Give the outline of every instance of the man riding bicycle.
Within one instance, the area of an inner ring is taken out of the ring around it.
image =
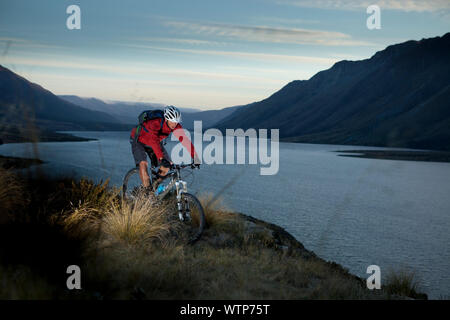
[[[167,174],[172,164],[171,158],[163,145],[163,140],[169,136],[172,132],[190,153],[195,165],[199,167],[200,161],[192,143],[185,134],[181,124],[181,114],[177,107],[171,106],[167,106],[164,110],[164,118],[155,118],[143,122],[141,130],[136,133],[137,127],[133,128],[130,136],[130,140],[132,151],[136,166],[139,167],[139,175],[143,185],[147,190],[150,186],[150,179],[148,173],[148,169],[147,154],[154,166],[160,165],[158,173],[161,176],[153,182],[152,189],[156,190],[157,185],[161,182],[163,177]],[[138,134],[137,140],[134,136]]]

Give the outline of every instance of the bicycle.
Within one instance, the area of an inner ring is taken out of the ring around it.
[[[187,192],[187,183],[181,179],[181,170],[189,167],[193,169],[196,167],[192,164],[184,165],[172,165],[166,176],[160,176],[152,162],[150,173],[150,187],[155,178],[162,178],[160,185],[167,181],[165,190],[158,194],[154,194],[156,190],[151,190],[157,201],[163,201],[169,194],[175,194],[176,208],[178,212],[178,219],[187,227],[188,238],[187,242],[191,244],[200,238],[205,226],[205,219],[204,210],[199,200],[192,194]],[[124,177],[122,188],[122,196],[124,201],[133,201],[142,189],[141,181],[139,175],[139,168],[136,167],[129,170]],[[169,203],[172,202],[168,198]]]

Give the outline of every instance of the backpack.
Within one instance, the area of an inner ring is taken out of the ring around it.
[[[161,132],[163,127],[164,121],[164,111],[162,110],[148,110],[141,112],[142,113],[138,116],[138,120],[139,124],[136,128],[135,134],[134,141],[137,142],[142,129],[147,132],[149,131],[143,126],[143,122],[150,120],[158,118],[162,119],[161,120],[160,132]]]

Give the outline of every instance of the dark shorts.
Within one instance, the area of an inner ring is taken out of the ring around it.
[[[159,164],[155,154],[152,148],[143,144],[139,141],[135,142],[134,139],[130,138],[131,147],[136,166],[139,166],[140,161],[147,161],[147,155],[150,159],[151,166],[158,166]],[[163,143],[161,141],[160,145],[163,152],[164,158],[170,162],[171,162],[171,159],[167,151],[164,147]]]

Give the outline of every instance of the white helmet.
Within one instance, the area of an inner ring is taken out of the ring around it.
[[[179,109],[174,106],[170,105],[171,106],[166,106],[164,110],[164,115],[165,119],[170,121],[178,123],[181,122],[181,114],[179,110]]]

